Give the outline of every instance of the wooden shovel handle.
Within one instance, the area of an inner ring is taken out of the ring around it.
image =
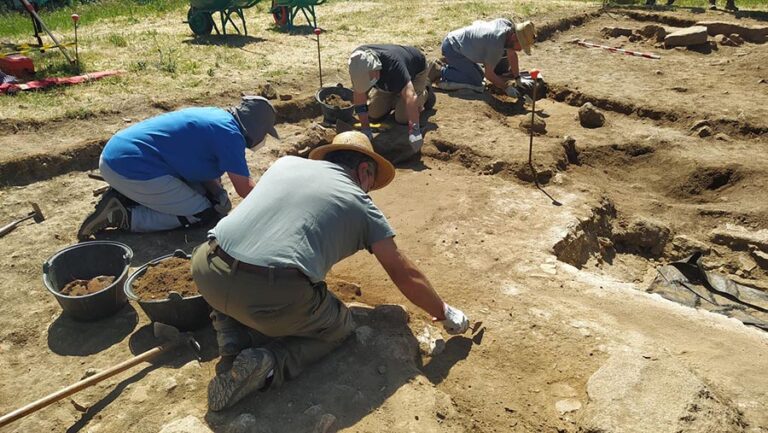
[[[29,404],[0,417],[0,427],[6,426],[12,422],[39,410],[59,400],[113,376],[155,356],[178,344],[176,343],[168,343],[161,346],[154,348],[121,363],[95,375],[80,381]]]

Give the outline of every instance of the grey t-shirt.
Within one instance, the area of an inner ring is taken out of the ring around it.
[[[470,60],[476,63],[495,65],[504,55],[506,50],[504,46],[507,33],[514,28],[512,22],[506,19],[500,19],[489,21],[475,21],[472,25],[455,30],[449,33],[446,38],[455,50]]]
[[[262,266],[288,267],[300,269],[313,282],[321,282],[334,264],[364,248],[370,250],[371,244],[395,235],[386,218],[367,195],[338,164],[288,156],[279,159],[265,172],[251,192],[227,217],[223,218],[211,232],[222,249],[241,262]]]

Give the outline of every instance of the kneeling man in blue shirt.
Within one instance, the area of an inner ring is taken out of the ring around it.
[[[267,134],[278,137],[274,127],[276,113],[269,101],[261,97],[245,96],[239,106],[226,109],[212,107],[184,109],[150,118],[117,133],[107,143],[101,155],[99,167],[102,176],[111,186],[79,228],[78,239],[83,240],[109,227],[134,232],[154,232],[207,223],[227,214],[231,207],[227,192],[221,185],[220,177],[226,172],[239,196],[245,198],[254,187],[245,158],[245,148],[255,150],[263,146]]]

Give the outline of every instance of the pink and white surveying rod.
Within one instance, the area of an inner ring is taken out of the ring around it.
[[[660,59],[660,56],[655,54],[649,53],[645,53],[633,51],[607,46],[592,43],[581,40],[575,41],[579,45],[586,47],[599,48],[607,50],[612,52],[621,53],[628,55],[642,57],[652,59]]]

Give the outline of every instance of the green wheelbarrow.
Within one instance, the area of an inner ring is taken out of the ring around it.
[[[226,27],[228,23],[232,25],[238,33],[241,33],[232,16],[235,15],[240,18],[243,28],[243,34],[247,35],[247,28],[243,14],[243,10],[252,7],[262,0],[190,0],[190,7],[187,17],[187,23],[194,34],[200,36],[209,35],[214,30],[219,34],[227,34]],[[218,13],[221,25],[221,32],[213,19],[214,13]]]
[[[282,28],[289,29],[294,28],[294,20],[301,11],[310,26],[317,29],[317,22],[315,10],[315,6],[323,4],[327,0],[272,0],[272,6],[271,11],[276,25]]]

